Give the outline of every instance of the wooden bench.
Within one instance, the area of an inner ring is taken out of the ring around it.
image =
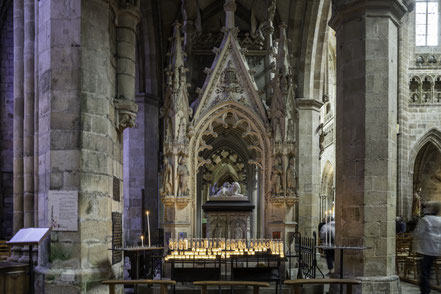
[[[285,285],[291,286],[291,289],[295,291],[293,292],[296,294],[301,294],[301,291],[302,285],[313,284],[336,284],[347,285],[347,289],[346,293],[348,294],[352,294],[352,285],[357,285],[361,284],[361,280],[349,279],[298,279],[296,280],[288,280],[284,281]]]
[[[160,285],[160,294],[167,294],[167,286],[176,284],[176,281],[172,280],[107,280],[102,282],[102,284],[109,285],[109,293],[111,294],[115,294],[115,285],[142,285],[140,284],[149,285]]]
[[[192,283],[197,286],[201,286],[201,293],[203,294],[207,294],[207,287],[210,286],[228,286],[232,287],[237,286],[252,286],[253,288],[253,292],[254,294],[258,294],[259,292],[259,287],[268,287],[269,283],[268,282],[246,281],[196,281]]]

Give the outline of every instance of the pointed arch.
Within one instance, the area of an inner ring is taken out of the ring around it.
[[[258,204],[261,208],[259,213],[260,223],[260,231],[264,232],[263,224],[265,223],[264,214],[265,204],[265,200],[270,188],[271,158],[268,154],[271,154],[271,147],[269,137],[264,134],[268,134],[265,124],[262,120],[253,110],[242,104],[234,101],[228,101],[217,105],[203,114],[198,121],[192,128],[195,130],[191,137],[189,146],[190,174],[190,195],[193,200],[193,215],[197,214],[197,180],[199,168],[205,164],[209,164],[210,161],[200,156],[204,150],[209,150],[213,148],[207,138],[214,138],[218,137],[220,133],[219,129],[228,129],[229,132],[233,133],[245,143],[248,150],[254,154],[254,158],[249,159],[248,164],[252,164],[258,167],[261,180],[258,189]],[[196,222],[194,222],[192,230],[197,231]]]
[[[304,6],[304,12],[301,16],[305,19],[303,24],[304,28],[302,32],[301,43],[301,48],[299,48],[299,61],[298,68],[299,68],[297,97],[304,98],[319,98],[323,97],[324,66],[327,61],[327,46],[328,36],[330,29],[328,22],[331,11],[331,0],[314,0],[312,1],[300,1],[299,4]],[[290,28],[291,34],[295,34],[294,28]],[[290,36],[291,39],[295,39],[295,36]],[[305,14],[309,17],[304,17]]]
[[[323,170],[322,175],[321,183],[321,187],[320,191],[321,195],[327,195],[329,196],[332,191],[334,184],[334,168],[330,162],[328,159]]]
[[[426,144],[431,143],[441,152],[441,130],[434,128],[433,128],[427,132],[416,142],[411,150],[411,152],[409,158],[409,165],[410,163],[409,170],[410,174],[414,174],[415,160],[416,162],[417,157],[420,152],[426,145]]]

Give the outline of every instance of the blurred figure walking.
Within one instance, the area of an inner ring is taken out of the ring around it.
[[[430,293],[430,277],[433,263],[437,257],[441,256],[441,216],[439,216],[441,208],[441,202],[426,202],[423,209],[424,216],[418,222],[414,231],[415,247],[415,251],[423,256],[420,267],[420,278],[419,283],[421,294],[426,294]]]
[[[322,244],[330,246],[334,246],[335,238],[335,223],[333,218],[328,218],[328,222],[323,225],[320,230],[320,237],[322,241]],[[335,273],[334,272],[334,255],[335,257],[334,249],[324,249],[325,257],[326,255],[327,266],[329,270],[329,274]]]

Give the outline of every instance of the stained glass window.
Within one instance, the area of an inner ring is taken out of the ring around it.
[[[438,46],[438,8],[439,0],[417,0],[415,9],[416,17],[415,35],[416,39],[416,46]]]

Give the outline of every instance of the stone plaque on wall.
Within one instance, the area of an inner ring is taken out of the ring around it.
[[[123,247],[122,230],[122,214],[117,212],[112,212],[112,248],[119,248]],[[113,250],[112,253],[112,264],[115,264],[122,261],[122,251],[117,251]]]
[[[49,190],[48,193],[48,213],[49,225],[53,231],[78,231],[78,191]]]

